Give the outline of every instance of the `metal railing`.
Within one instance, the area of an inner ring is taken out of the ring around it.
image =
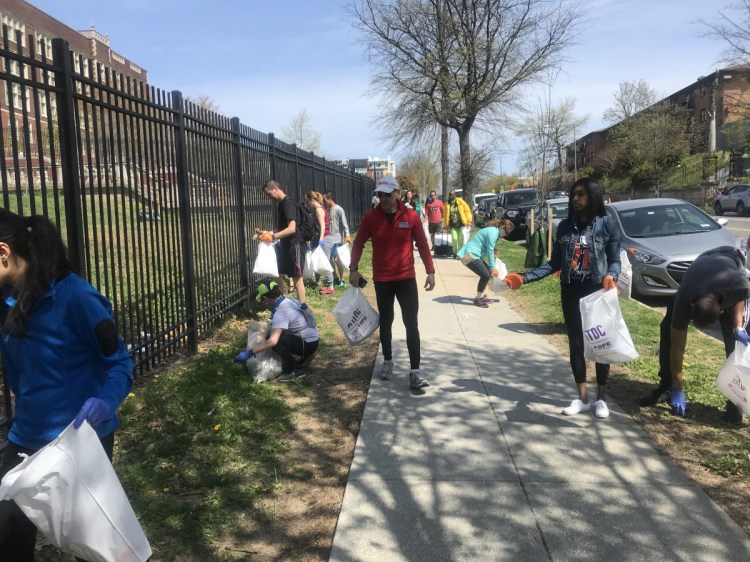
[[[131,353],[138,373],[148,369],[172,354],[195,352],[198,339],[230,315],[256,286],[249,269],[257,251],[250,239],[255,228],[273,228],[275,217],[273,203],[262,195],[261,186],[269,177],[279,181],[290,197],[300,200],[308,190],[333,191],[354,229],[370,206],[372,180],[245,125],[185,100],[179,91],[167,92],[117,73],[90,61],[77,61],[83,72],[75,73],[73,55],[66,41],[53,39],[53,61],[37,57],[33,50],[10,49],[6,28],[0,55],[0,183],[3,207],[23,215],[45,214],[60,228],[74,266],[113,303],[115,321]],[[4,381],[0,425],[7,425],[11,412],[10,396]]]

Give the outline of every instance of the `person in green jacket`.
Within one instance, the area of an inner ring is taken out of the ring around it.
[[[487,308],[492,301],[485,293],[486,287],[492,276],[498,276],[499,272],[495,265],[495,247],[499,238],[508,236],[514,228],[512,221],[506,220],[499,221],[495,219],[487,221],[486,226],[476,233],[472,239],[458,251],[458,255],[464,265],[479,276],[479,280],[477,284],[476,297],[473,302],[476,307]]]
[[[457,251],[468,241],[464,239],[462,228],[467,226],[470,227],[472,223],[472,211],[468,204],[461,198],[457,196],[454,189],[449,194],[449,200],[445,207],[444,218],[444,228],[450,228],[453,254],[454,259],[458,258]]]

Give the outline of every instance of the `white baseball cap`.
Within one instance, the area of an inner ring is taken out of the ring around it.
[[[377,181],[376,186],[374,191],[375,193],[379,192],[389,194],[399,189],[398,181],[392,176],[383,176]]]

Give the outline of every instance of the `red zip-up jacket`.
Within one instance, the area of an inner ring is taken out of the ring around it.
[[[357,268],[366,242],[371,239],[373,251],[373,277],[375,281],[398,281],[416,277],[413,247],[415,242],[428,275],[435,272],[434,266],[423,226],[418,214],[398,201],[398,209],[391,223],[379,205],[366,214],[363,218],[353,244],[350,267]]]

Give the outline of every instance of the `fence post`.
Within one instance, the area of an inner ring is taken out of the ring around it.
[[[81,206],[81,186],[76,154],[77,144],[75,117],[75,103],[73,95],[74,86],[69,43],[56,37],[52,40],[53,54],[53,64],[55,68],[55,86],[60,89],[57,94],[58,120],[60,143],[60,156],[62,171],[63,194],[65,203],[66,230],[69,259],[76,270],[85,276],[85,259],[83,221]]]
[[[240,120],[237,116],[231,119],[234,164],[235,172],[235,183],[237,199],[239,240],[238,248],[240,271],[240,280],[241,286],[248,288],[248,265],[246,243],[244,200],[244,194],[242,178],[242,161],[240,127]]]
[[[268,136],[269,149],[270,161],[270,179],[276,179],[276,168],[275,145],[275,137],[274,133],[269,133]]]
[[[305,202],[304,201],[304,195],[301,190],[299,178],[299,150],[298,146],[294,143],[295,155],[295,191],[296,193],[295,200],[301,203]]]
[[[171,92],[173,108],[173,115],[175,130],[175,142],[177,174],[177,185],[181,231],[187,320],[187,338],[188,352],[193,353],[197,351],[197,310],[192,228],[188,172],[186,132],[184,114],[184,100],[181,92],[176,90]]]

